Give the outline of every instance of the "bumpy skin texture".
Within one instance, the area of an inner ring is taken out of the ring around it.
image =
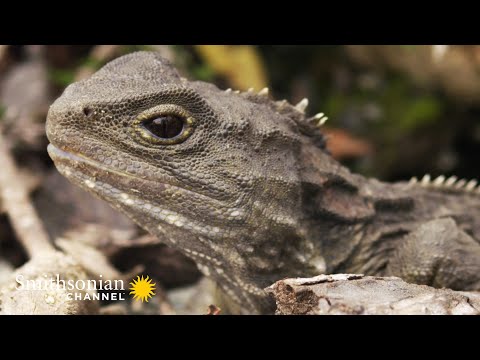
[[[370,275],[398,275],[412,282],[468,290],[480,288],[480,197],[474,192],[407,183],[387,184],[351,173],[329,156],[319,129],[302,112],[286,102],[275,102],[267,96],[247,92],[240,94],[223,91],[208,83],[189,81],[180,77],[172,65],[155,53],[139,52],[121,57],[106,65],[89,79],[70,85],[50,109],[47,122],[47,134],[50,141],[49,152],[59,171],[73,182],[110,203],[167,244],[179,249],[195,261],[202,272],[215,280],[222,289],[248,313],[265,313],[272,310],[272,303],[262,289],[283,277],[307,276],[337,272],[364,273]],[[145,119],[169,114],[180,116],[189,122],[185,138],[170,144],[154,141],[140,126]]]

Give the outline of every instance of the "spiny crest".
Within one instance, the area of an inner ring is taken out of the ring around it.
[[[269,98],[270,92],[268,87],[265,87],[256,94],[253,88],[249,88],[247,91],[233,90],[229,88],[224,91],[227,93],[232,93],[238,94],[242,96],[248,96],[250,99],[253,95],[253,99],[269,99],[273,105],[274,104],[275,108],[281,112],[287,109],[294,110],[300,114],[304,115],[305,111],[308,106],[309,102],[307,98],[302,99],[297,105],[293,105],[286,100],[275,101]],[[323,126],[328,119],[329,118],[323,114],[325,113],[319,113],[314,116],[306,120],[315,124],[317,126]]]
[[[307,98],[302,99],[298,104],[293,105],[286,100],[275,101],[270,96],[270,92],[267,86],[257,93],[251,87],[246,91],[233,90],[229,88],[224,91],[227,93],[234,93],[247,98],[252,101],[265,103],[266,101],[278,112],[292,117],[297,123],[302,134],[309,136],[313,139],[315,144],[320,148],[326,150],[326,139],[319,129],[327,122],[328,118],[324,113],[318,113],[312,117],[307,118],[305,115],[306,108],[308,107],[309,102]]]
[[[432,180],[431,176],[429,174],[425,174],[421,180],[415,177],[412,177],[408,184],[415,185],[419,185],[423,187],[430,188],[435,188],[439,189],[452,190],[463,191],[473,193],[480,194],[480,188],[478,185],[478,181],[474,179],[470,180],[463,179],[459,179],[455,176],[448,177],[448,178],[443,175],[441,175],[436,178]]]

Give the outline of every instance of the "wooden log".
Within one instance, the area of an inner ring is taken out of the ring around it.
[[[277,306],[276,314],[300,314],[317,315],[340,314],[371,315],[375,314],[388,315],[402,315],[406,314],[425,315],[442,315],[446,314],[459,315],[480,315],[480,292],[464,292],[447,289],[437,289],[423,285],[410,284],[397,277],[375,277],[358,274],[336,274],[334,275],[321,275],[310,278],[298,278],[286,279],[278,281],[265,290],[275,298]]]

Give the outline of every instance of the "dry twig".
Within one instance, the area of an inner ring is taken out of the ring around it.
[[[6,211],[19,240],[31,258],[38,254],[55,251],[44,228],[29,198],[28,187],[24,185],[22,178],[16,166],[4,136],[0,133],[0,174],[0,197],[2,200],[3,207]]]
[[[41,281],[48,279],[69,278],[87,280],[87,273],[73,258],[61,252],[55,250],[43,225],[29,197],[29,192],[20,175],[5,138],[0,132],[0,194],[1,200],[19,241],[23,245],[31,260],[15,271],[0,289],[0,313],[5,314],[89,314],[98,312],[98,301],[84,301],[68,298],[66,288],[52,286],[44,289],[26,289],[20,290],[18,280],[19,276],[26,280]],[[53,280],[53,284],[59,284],[57,280]]]

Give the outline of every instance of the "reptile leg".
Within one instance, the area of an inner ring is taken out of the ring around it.
[[[460,229],[452,218],[431,220],[403,238],[400,245],[389,262],[386,271],[387,275],[398,276],[409,282],[428,285],[439,288],[445,287],[457,290],[480,290],[480,244],[464,231]]]

